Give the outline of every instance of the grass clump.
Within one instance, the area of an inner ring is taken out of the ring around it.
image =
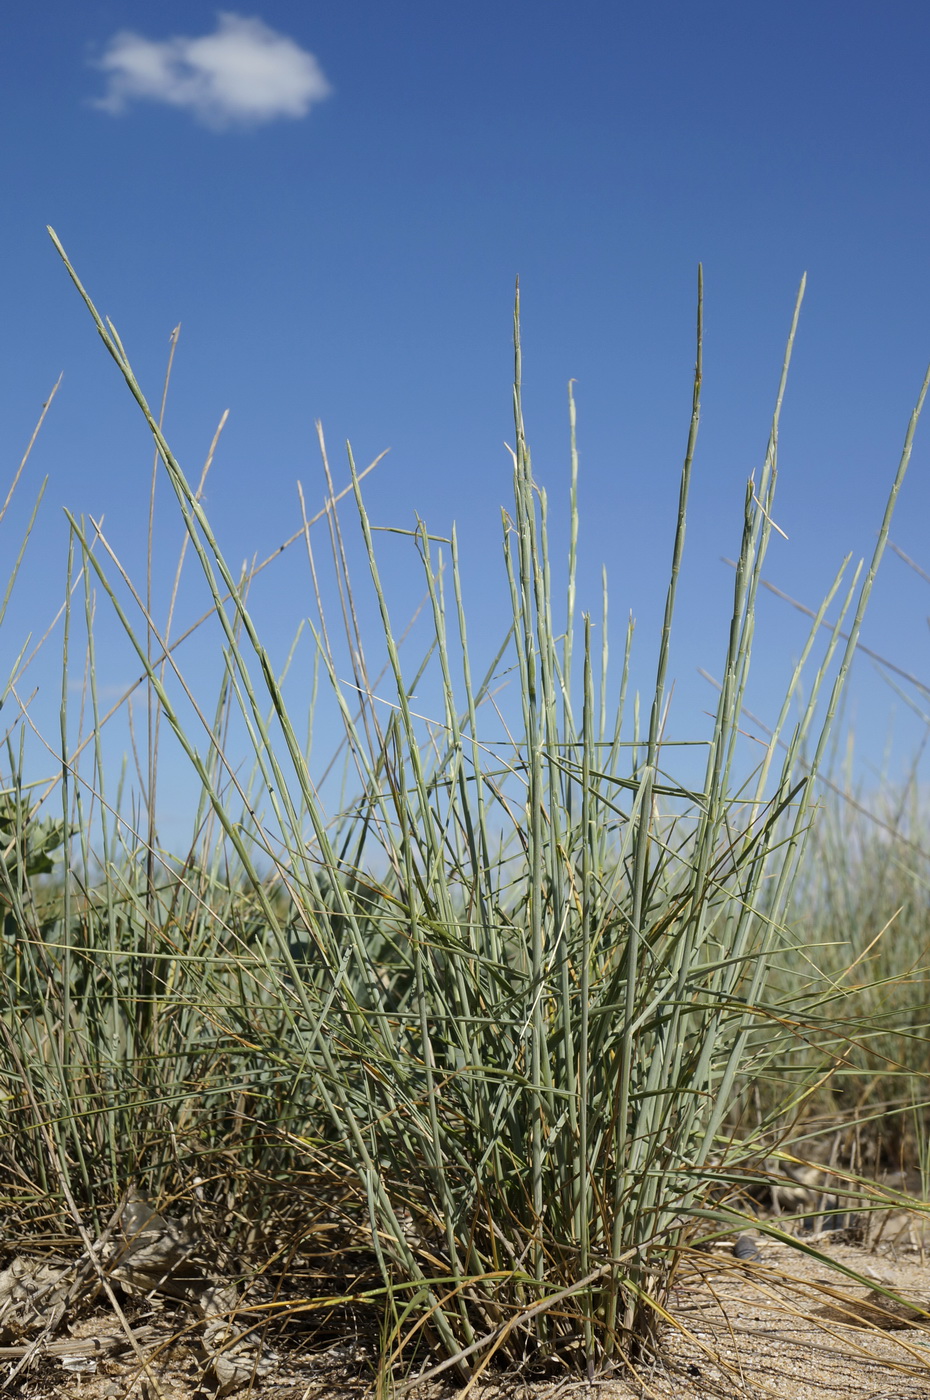
[[[853,1173],[892,1180],[925,1197],[930,1193],[930,1169],[926,1149],[928,1123],[927,1051],[930,1040],[930,933],[926,913],[928,847],[920,788],[914,778],[897,792],[888,783],[869,803],[849,785],[834,784],[820,812],[790,910],[790,935],[767,973],[768,996],[805,1023],[806,1036],[787,1040],[771,1075],[753,1084],[754,1107],[772,1113],[791,1099],[790,1132],[797,1140],[804,1136],[812,1155]]]
[[[577,468],[572,420],[571,534],[566,615],[558,617],[552,595],[546,497],[534,482],[522,411],[519,301],[515,321],[513,512],[504,516],[504,565],[511,612],[496,659],[482,678],[473,676],[456,534],[438,541],[420,521],[410,536],[423,577],[429,635],[423,658],[408,666],[382,577],[359,472],[348,454],[355,512],[381,630],[388,698],[368,669],[332,478],[326,516],[353,683],[340,681],[336,636],[308,528],[305,533],[319,613],[309,626],[321,685],[337,708],[356,790],[335,812],[325,810],[296,717],[248,607],[248,583],[234,576],[109,323],[103,321],[67,266],[152,433],[221,629],[225,679],[211,708],[191,692],[173,650],[101,535],[72,518],[73,557],[84,581],[87,637],[93,633],[90,579],[115,608],[145,674],[157,720],[171,728],[203,801],[195,840],[183,863],[134,838],[103,801],[100,763],[87,775],[62,751],[65,819],[96,801],[102,851],[70,840],[55,918],[34,922],[23,867],[8,863],[4,898],[19,935],[4,946],[4,1036],[0,1051],[0,1166],[25,1215],[57,1199],[103,1214],[133,1180],[158,1193],[190,1191],[235,1215],[254,1244],[263,1215],[289,1197],[293,1260],[314,1227],[341,1228],[365,1256],[356,1293],[383,1309],[386,1368],[429,1345],[435,1367],[472,1375],[494,1358],[579,1360],[590,1372],[644,1342],[661,1312],[675,1252],[698,1218],[721,1230],[733,1219],[711,1194],[753,1147],[723,1142],[722,1129],[741,1075],[764,1072],[766,1048],[751,1032],[781,1014],[765,993],[810,822],[813,786],[910,453],[915,412],[871,568],[838,579],[818,614],[761,761],[748,774],[738,744],[775,485],[778,427],[796,311],[763,467],[748,486],[720,694],[699,789],[675,779],[676,746],[664,737],[670,645],[700,407],[702,299],[699,295],[696,372],[656,679],[644,732],[625,715],[630,645],[613,689],[608,679],[606,627],[598,650],[589,616],[576,616]],[[413,688],[434,685],[439,712],[427,722],[413,710]],[[836,596],[839,614],[816,661],[813,643]],[[519,695],[502,711],[493,695],[506,671]],[[246,784],[233,734],[247,735],[253,774]]]

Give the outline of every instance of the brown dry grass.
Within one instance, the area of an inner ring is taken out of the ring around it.
[[[569,1375],[543,1381],[514,1373],[497,1375],[467,1391],[471,1400],[704,1400],[930,1400],[930,1318],[922,1318],[922,1308],[930,1308],[930,1271],[917,1216],[893,1238],[887,1230],[871,1245],[832,1244],[826,1237],[815,1246],[839,1266],[875,1280],[874,1293],[789,1245],[760,1240],[761,1259],[740,1262],[727,1250],[691,1254],[682,1264],[653,1353],[627,1372],[587,1383]],[[167,1328],[152,1351],[151,1380],[140,1378],[138,1364],[128,1355],[101,1357],[93,1374],[64,1371],[60,1356],[46,1356],[30,1374],[20,1377],[13,1392],[29,1400],[118,1400],[161,1393],[165,1400],[191,1400],[217,1392],[201,1389],[203,1368],[189,1339],[173,1338]],[[373,1395],[371,1352],[355,1338],[321,1352],[285,1345],[271,1373],[230,1393],[291,1400],[349,1400]],[[442,1400],[467,1394],[461,1386],[409,1385],[402,1388],[409,1400]],[[84,1319],[76,1331],[85,1336],[115,1331],[112,1320],[101,1315]],[[883,1302],[882,1288],[895,1292],[912,1306],[908,1313]]]

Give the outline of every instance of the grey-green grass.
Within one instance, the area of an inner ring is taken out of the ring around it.
[[[903,1173],[925,1198],[930,1196],[930,1174],[926,1148],[930,1102],[927,1072],[930,1041],[930,927],[927,920],[928,838],[922,789],[915,772],[902,787],[886,781],[873,794],[857,794],[849,781],[834,783],[812,835],[810,854],[794,892],[788,934],[767,972],[767,997],[803,1021],[809,1032],[805,1039],[786,1038],[782,1054],[751,1085],[755,1104],[771,1112],[794,1098],[792,1136],[814,1156],[829,1155],[847,1170],[871,1176]]]
[[[761,575],[772,520],[780,413],[800,305],[795,308],[767,449],[744,497],[742,535],[717,708],[699,790],[675,780],[676,746],[665,738],[671,638],[701,403],[703,288],[699,281],[696,364],[668,591],[647,725],[626,714],[631,632],[617,678],[610,676],[605,586],[600,647],[576,600],[578,458],[570,393],[571,475],[566,610],[561,620],[552,596],[547,497],[534,481],[523,417],[519,298],[515,310],[513,512],[503,514],[503,573],[512,613],[486,674],[473,675],[457,538],[405,530],[422,573],[428,643],[413,661],[393,618],[358,469],[347,456],[367,579],[355,580],[322,435],[334,605],[308,524],[303,532],[317,613],[308,623],[316,686],[339,711],[352,792],[334,813],[324,808],[308,745],[248,606],[249,578],[234,574],[110,323],[102,319],[52,236],[106,346],[145,418],[213,608],[225,670],[219,696],[208,706],[187,685],[179,651],[97,526],[71,517],[72,554],[66,636],[60,748],[62,816],[72,830],[58,902],[43,913],[21,864],[3,876],[2,896],[18,934],[3,950],[0,1151],[9,1196],[34,1213],[65,1194],[101,1217],[133,1178],[158,1191],[228,1192],[238,1215],[294,1188],[294,1231],[332,1209],[370,1252],[384,1312],[384,1374],[427,1345],[439,1370],[471,1375],[496,1357],[576,1359],[590,1372],[645,1341],[662,1306],[676,1251],[696,1220],[724,1229],[730,1217],[712,1193],[754,1145],[726,1140],[725,1118],[746,1073],[764,1073],[766,1049],[753,1030],[784,1019],[768,988],[811,818],[814,786],[908,461],[926,382],[913,416],[870,568],[839,576],[815,620],[762,758],[748,774],[739,745]],[[188,859],[172,862],[126,815],[126,795],[107,788],[93,664],[85,670],[90,721],[89,772],[69,749],[67,711],[77,623],[92,648],[96,591],[115,609],[148,683],[150,756],[155,726],[167,726],[185,755],[202,804]],[[365,589],[376,603],[381,635],[363,638],[358,603]],[[411,699],[418,686],[438,695],[439,712],[426,721]],[[819,655],[814,646],[835,597],[841,603]],[[325,1206],[311,1205],[305,1182],[315,1182]],[[373,676],[366,657],[381,652],[384,670]],[[505,673],[517,695],[498,700]],[[242,777],[243,735],[253,768]]]

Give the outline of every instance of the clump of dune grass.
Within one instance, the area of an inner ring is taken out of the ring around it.
[[[766,1062],[764,1074],[745,1089],[757,1118],[782,1118],[776,1136],[793,1138],[797,1150],[873,1179],[890,1174],[927,1194],[930,1178],[926,1148],[930,1086],[927,1077],[927,1053],[930,1042],[930,926],[927,919],[928,841],[923,797],[915,774],[903,787],[887,783],[874,793],[856,792],[851,785],[832,782],[824,797],[789,913],[788,927],[781,951],[770,960],[766,996],[804,1024],[804,1037],[785,1036],[780,1055]]]
[[[513,509],[504,516],[503,565],[510,615],[487,673],[474,675],[456,532],[439,540],[421,521],[406,536],[422,580],[429,640],[410,660],[383,577],[359,471],[349,451],[352,504],[368,576],[350,576],[346,531],[327,463],[331,598],[308,525],[304,532],[317,615],[308,622],[320,686],[338,710],[353,789],[334,812],[324,806],[298,716],[248,609],[248,580],[233,573],[109,322],[102,320],[65,257],[67,267],[150,430],[211,602],[225,669],[220,694],[208,705],[185,679],[179,655],[100,531],[72,516],[73,574],[87,645],[93,647],[95,591],[116,611],[145,676],[153,715],[181,747],[202,806],[188,859],[178,864],[133,830],[104,785],[98,703],[89,667],[89,772],[63,746],[62,812],[71,829],[58,912],[37,922],[24,881],[6,879],[4,898],[20,935],[5,955],[0,1162],[28,1205],[59,1198],[91,1213],[135,1179],[227,1200],[240,1219],[299,1186],[293,1241],[314,1189],[371,1258],[367,1299],[382,1309],[385,1370],[430,1347],[435,1375],[449,1367],[471,1376],[496,1359],[563,1357],[593,1369],[643,1343],[661,1314],[672,1261],[694,1218],[724,1229],[730,1218],[707,1194],[728,1172],[722,1129],[741,1075],[763,1072],[767,1050],[753,1028],[783,1023],[765,993],[810,824],[813,787],[907,465],[924,384],[869,568],[838,575],[815,620],[760,761],[747,773],[739,733],[755,632],[755,603],[771,526],[779,419],[799,306],[795,310],[765,458],[746,490],[731,617],[725,623],[721,690],[699,789],[676,780],[676,746],[664,738],[671,639],[700,409],[702,297],[699,289],[695,377],[654,690],[642,728],[625,713],[630,637],[617,675],[609,671],[605,593],[600,645],[576,602],[577,516],[573,402],[567,601],[552,597],[547,498],[534,481],[522,409],[519,300],[515,317]],[[381,617],[377,647],[358,627],[363,591]],[[505,671],[519,692],[505,713],[493,698]],[[432,685],[438,709],[425,720],[410,697]],[[385,675],[373,675],[365,658],[380,647]],[[814,642],[836,601],[825,649]]]
[[[807,854],[794,889],[781,951],[770,960],[766,996],[803,1028],[803,1035],[784,1035],[781,1055],[766,1058],[763,1077],[743,1083],[742,1108],[758,1126],[765,1122],[769,1143],[791,1139],[794,1151],[841,1169],[866,1203],[875,1180],[892,1181],[925,1199],[930,1195],[930,1161],[926,1147],[930,1113],[927,1055],[930,1031],[927,900],[930,877],[926,801],[919,773],[927,736],[916,746],[903,781],[882,770],[869,783],[852,779],[855,735],[837,733],[833,754],[820,778],[822,795]],[[899,702],[927,724],[926,701],[930,688],[912,668],[859,644]],[[890,540],[889,547],[925,581],[926,572]],[[799,601],[787,598],[794,607],[809,612]],[[872,1205],[881,1208],[881,1192]]]

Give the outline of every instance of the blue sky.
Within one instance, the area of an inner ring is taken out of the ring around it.
[[[275,0],[224,12],[199,3],[49,3],[8,13],[2,39],[2,250],[7,356],[0,387],[4,472],[10,477],[53,382],[65,376],[2,539],[9,556],[36,484],[47,473],[50,485],[4,632],[4,676],[27,630],[41,633],[63,597],[67,535],[62,509],[104,517],[107,536],[142,581],[151,454],[142,424],[44,232],[53,224],[97,305],[114,320],[150,398],[159,399],[171,329],[182,324],[166,423],[175,452],[195,480],[221,413],[231,411],[207,490],[207,509],[231,561],[266,555],[298,527],[297,480],[312,510],[324,493],[313,423],[322,420],[337,481],[345,482],[345,439],[361,465],[390,448],[367,488],[375,522],[410,527],[416,510],[439,535],[458,522],[476,650],[499,636],[506,603],[500,560],[500,506],[508,504],[513,279],[522,281],[526,422],[538,478],[550,493],[555,550],[563,550],[568,476],[566,381],[576,380],[581,460],[581,606],[598,610],[601,563],[608,567],[617,652],[628,611],[638,619],[637,683],[648,692],[690,409],[697,262],[705,269],[705,392],[673,668],[672,733],[701,735],[713,695],[697,668],[720,671],[733,576],[720,558],[738,549],[745,477],[760,465],[796,288],[806,270],[808,289],[783,420],[777,521],[789,538],[774,542],[766,574],[778,586],[815,607],[846,551],[868,557],[930,350],[930,8],[919,3],[633,4],[474,1],[466,6],[348,0],[330,7]],[[887,559],[863,640],[927,679],[927,586],[894,557]],[[850,701],[863,775],[879,764],[893,723],[892,771],[902,772],[923,731],[866,663],[857,665]],[[771,597],[761,607],[752,704],[774,714],[805,632],[797,613]],[[252,597],[265,636],[279,660],[310,603],[305,564],[269,569]],[[892,538],[929,569],[930,421],[921,433]],[[57,725],[60,642],[54,638],[24,685],[40,728]],[[421,595],[415,566],[398,541],[385,540],[384,568],[398,620]],[[97,677],[114,696],[135,667],[99,605]],[[165,598],[181,535],[167,494],[161,491],[157,590]],[[194,678],[216,660],[205,643],[186,662]],[[193,579],[177,624],[194,617],[201,594]]]

